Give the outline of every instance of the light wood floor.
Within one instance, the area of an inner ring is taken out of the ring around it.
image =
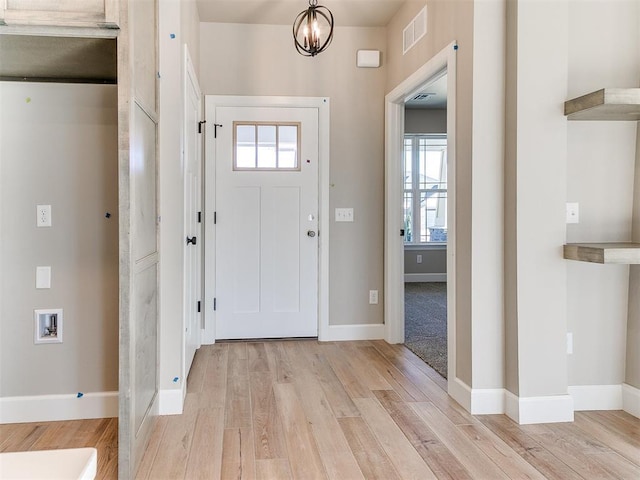
[[[327,343],[311,341],[287,341],[283,342],[221,343],[199,349],[188,382],[188,391],[184,415],[159,417],[138,473],[138,479],[340,479],[538,479],[640,479],[640,420],[620,411],[576,413],[575,423],[519,426],[503,415],[472,416],[446,395],[446,382],[405,348],[380,341]],[[6,451],[83,446],[99,446],[99,478],[115,478],[116,424],[114,419],[0,426],[0,450]]]

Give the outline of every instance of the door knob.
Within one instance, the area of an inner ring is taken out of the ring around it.
[[[191,238],[187,237],[186,241],[187,245],[191,244],[196,245],[197,239],[195,236]]]
[[[315,237],[316,233],[316,232],[312,230],[308,230],[310,231],[307,231],[307,235],[310,237]]]

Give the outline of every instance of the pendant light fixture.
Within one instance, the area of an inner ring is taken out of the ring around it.
[[[318,4],[317,0],[309,0],[309,8],[299,13],[296,18],[293,24],[293,36],[296,49],[302,56],[314,56],[324,51],[332,41],[333,35],[334,20],[331,11],[327,8]]]

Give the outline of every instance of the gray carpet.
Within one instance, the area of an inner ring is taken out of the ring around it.
[[[447,379],[447,286],[445,282],[431,283],[412,283],[405,283],[405,345],[441,375]]]

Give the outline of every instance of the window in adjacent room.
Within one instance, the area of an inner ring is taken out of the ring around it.
[[[404,140],[404,214],[405,244],[446,244],[447,238],[447,140],[446,135],[424,135],[406,134]]]

